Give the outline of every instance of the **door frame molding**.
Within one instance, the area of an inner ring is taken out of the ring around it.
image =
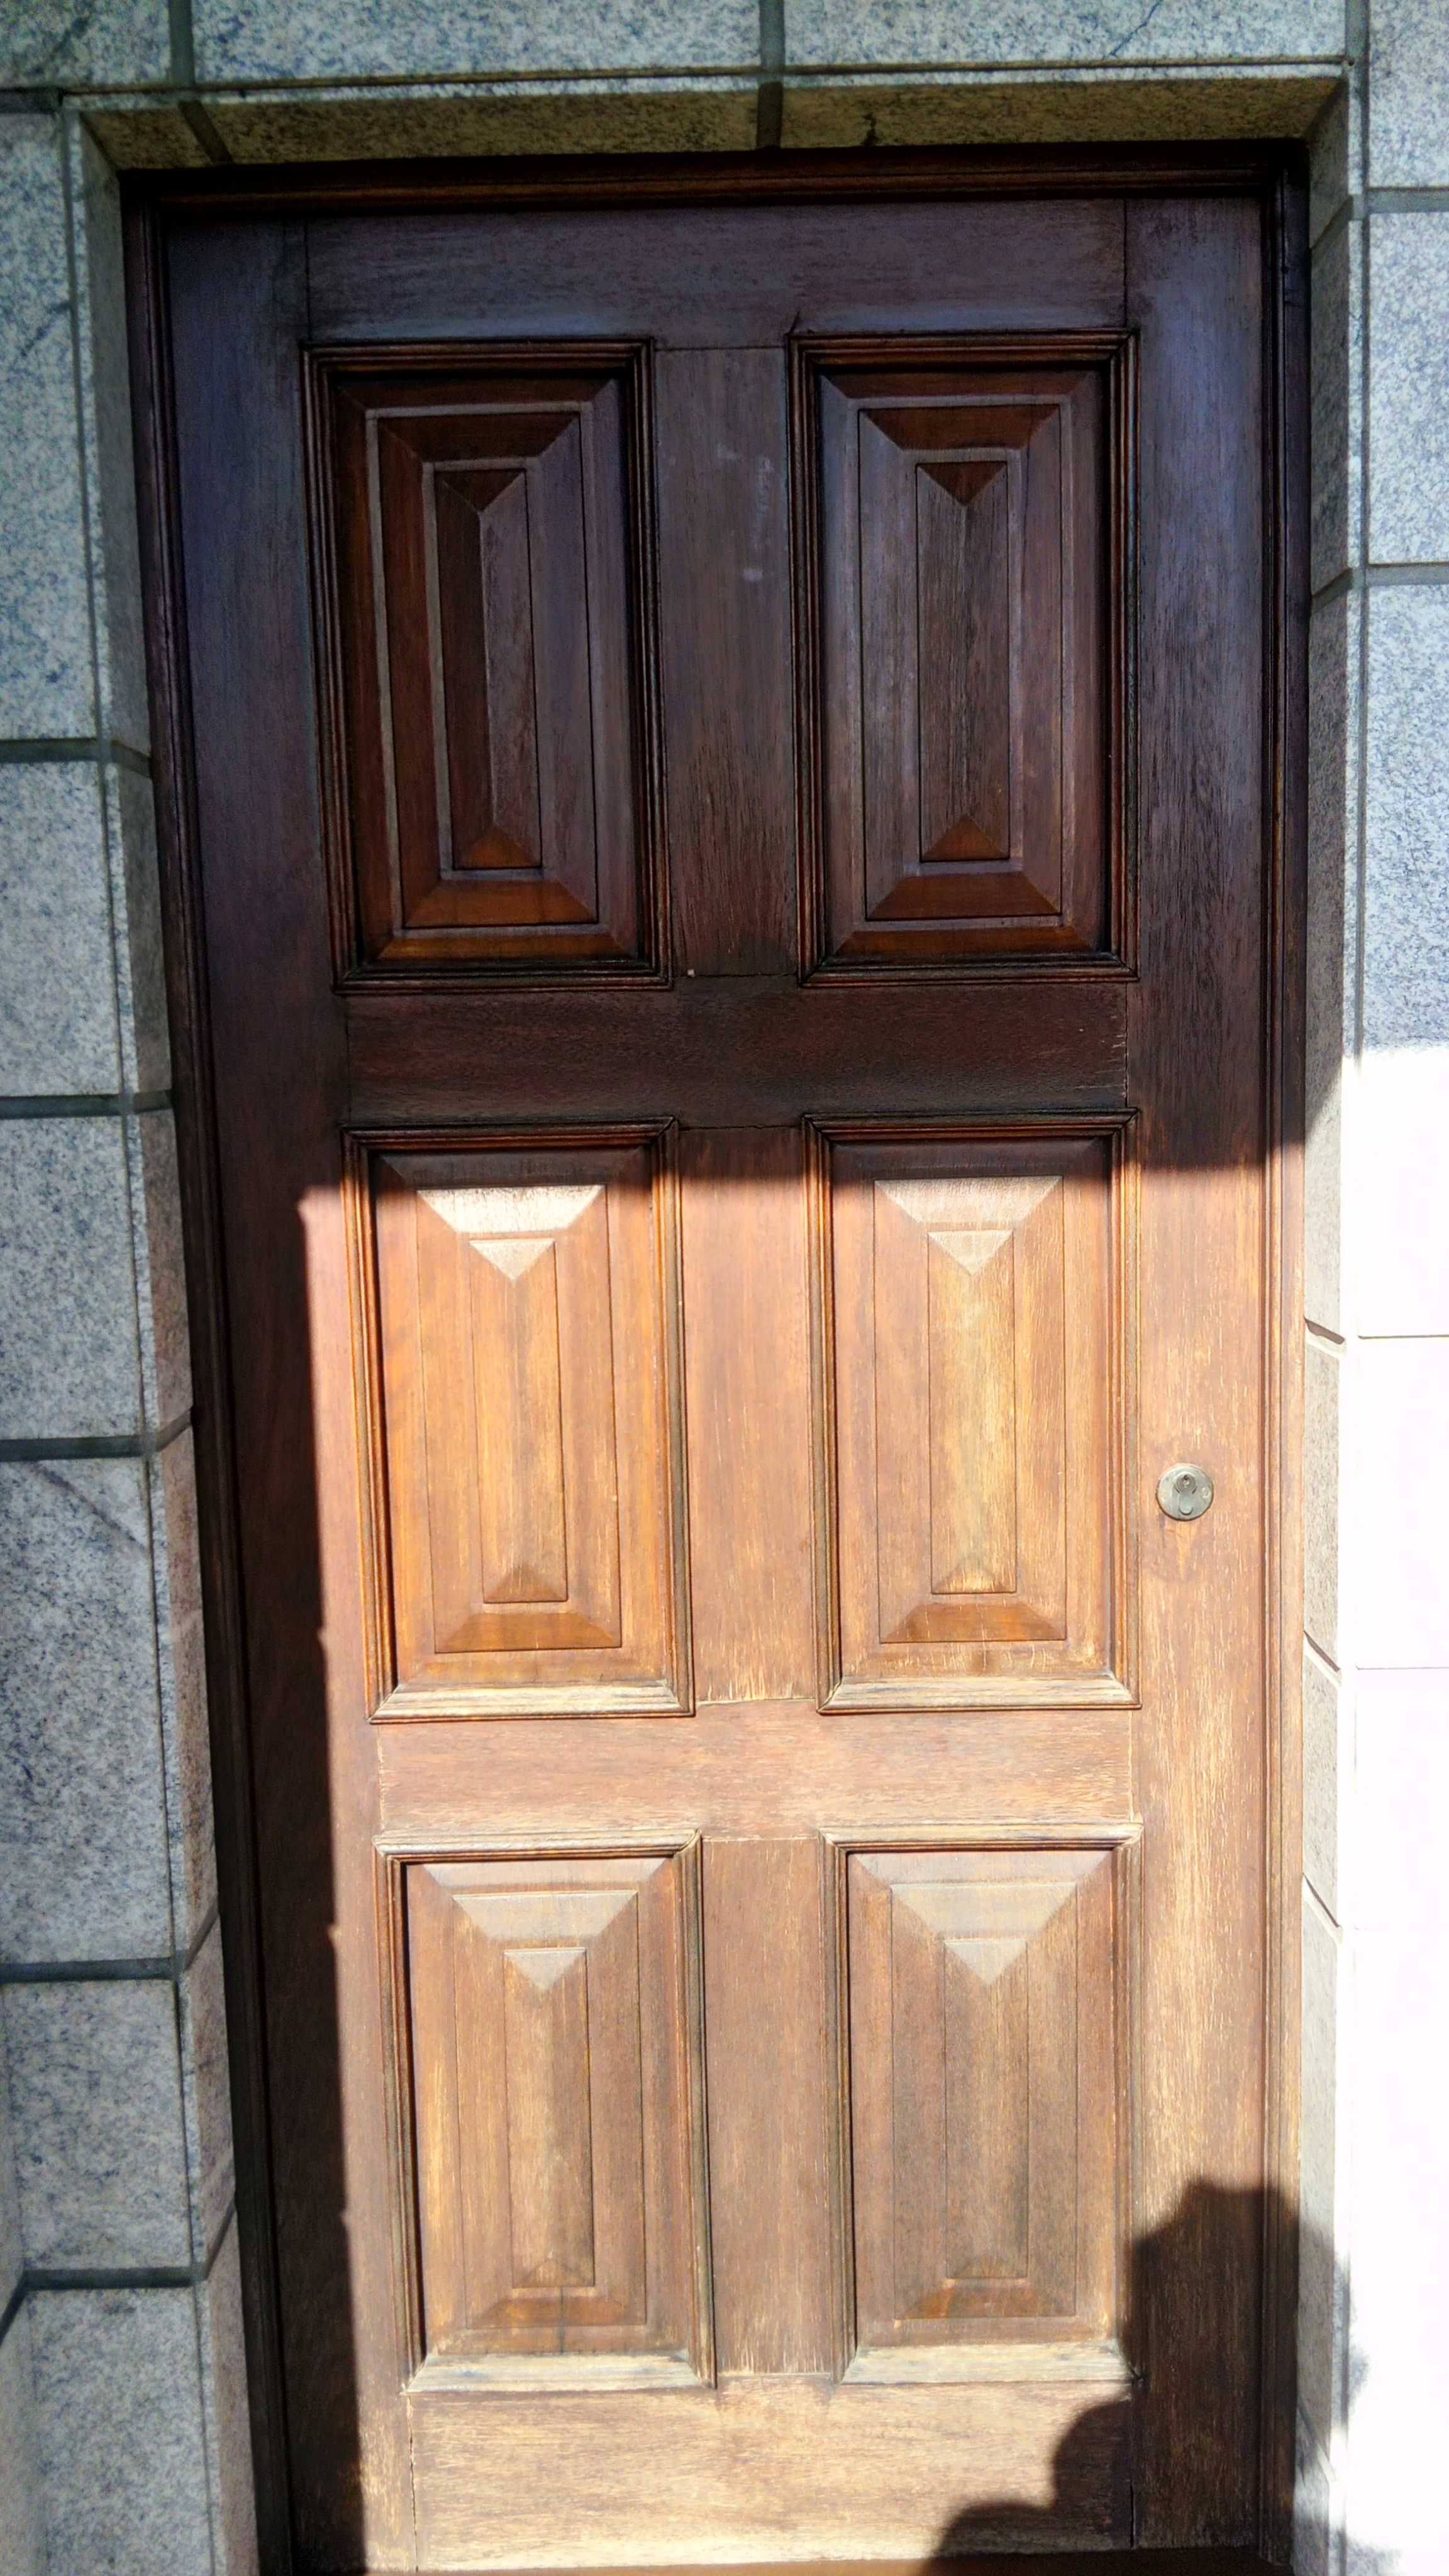
[[[1268,1477],[1262,1561],[1267,1665],[1266,2103],[1259,2543],[1266,2556],[1286,2560],[1291,2537],[1296,2392],[1302,1594],[1303,1155],[1308,569],[1306,158],[1301,144],[1024,148],[536,159],[124,173],[126,281],[142,560],[144,619],[195,1404],[193,1407],[220,1913],[225,1946],[229,2058],[259,2551],[267,2576],[290,2576],[293,2564],[267,2112],[267,2074],[258,1935],[258,1855],[251,1778],[214,1075],[205,963],[166,292],[166,233],[169,219],[485,209],[1000,196],[1246,194],[1261,207],[1265,287],[1265,810],[1271,856],[1265,974],[1268,1300],[1262,1383]]]

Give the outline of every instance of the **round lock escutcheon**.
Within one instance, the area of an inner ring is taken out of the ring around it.
[[[1157,1484],[1157,1499],[1162,1510],[1171,1520],[1186,1521],[1200,1519],[1211,1506],[1214,1495],[1213,1479],[1204,1467],[1180,1461],[1164,1473]]]

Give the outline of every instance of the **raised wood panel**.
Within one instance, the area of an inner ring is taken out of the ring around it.
[[[517,1142],[449,1150],[385,1150],[368,1157],[373,1242],[363,1239],[364,1324],[375,1305],[370,1431],[376,1450],[379,1689],[387,1716],[560,1708],[677,1710],[687,1703],[688,1650],[684,1550],[676,1195],[670,1139],[623,1135],[616,1143]]]
[[[1059,1848],[851,1851],[843,1860],[855,2301],[854,2377],[960,2376],[985,2368],[1124,2374],[1117,2330],[1117,2212],[1121,2169],[1119,2030],[1126,2008],[1121,1853]]]
[[[344,973],[464,969],[653,973],[665,954],[656,842],[646,359],[641,348],[584,342],[494,349],[324,353],[311,361],[318,561],[339,965]]]
[[[402,2232],[410,2254],[413,2357],[429,2379],[531,2387],[690,2383],[711,2370],[699,2040],[697,1855],[693,1847],[667,1854],[393,1859],[387,1867],[399,2053],[411,2194]]]
[[[1126,1447],[1130,1436],[1132,1223],[1125,1131],[1086,1133],[1068,1127],[1056,1133],[835,1131],[818,1137],[821,1695],[829,1705],[893,1708],[1085,1701],[1130,1697],[1130,1572],[1124,1508]]]
[[[1044,335],[1037,339],[796,341],[793,348],[793,440],[796,480],[803,737],[808,771],[803,862],[807,968],[941,967],[995,958],[1119,958],[1129,927],[1131,345],[1117,337]]]

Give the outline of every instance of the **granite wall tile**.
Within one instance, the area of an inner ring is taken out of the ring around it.
[[[162,1956],[173,1948],[145,1467],[132,1459],[0,1464],[0,1795],[0,1952],[13,1963]]]
[[[83,465],[87,481],[101,730],[140,751],[148,747],[149,729],[119,187],[114,173],[80,120],[72,118],[67,128],[69,183],[77,250],[77,347]]]
[[[1442,0],[1374,0],[1370,13],[1369,76],[1369,177],[1373,186],[1416,188],[1449,184],[1449,46]]]
[[[1357,1077],[1357,1113],[1373,1217],[1353,1228],[1358,1328],[1370,1334],[1449,1334],[1449,1196],[1441,1182],[1445,1135],[1449,1125],[1449,586],[1393,586],[1376,589],[1370,596],[1362,997],[1363,1055]]]
[[[1315,607],[1310,620],[1306,963],[1305,1302],[1309,1319],[1331,1332],[1342,1329],[1343,1099],[1346,1061],[1356,1049],[1356,984],[1359,929],[1358,830],[1361,658],[1358,602],[1345,595]]]
[[[1228,64],[1188,70],[1140,65],[1130,68],[968,71],[924,70],[904,74],[786,71],[781,140],[790,148],[851,148],[880,146],[1240,140],[1306,134],[1336,86],[1332,72],[1294,68],[1289,74]]]
[[[148,1473],[157,1624],[159,1686],[175,1948],[189,1951],[216,1901],[216,1874],[212,1816],[210,1755],[192,1434],[187,1430],[151,1463]]]
[[[1345,45],[1342,0],[1214,0],[1165,0],[1145,9],[1139,0],[881,0],[786,0],[786,61],[796,65],[1039,63],[1047,64],[1155,60],[1184,63],[1236,60],[1340,59]]]
[[[94,733],[95,713],[60,127],[51,117],[19,115],[0,118],[0,736],[75,737]]]
[[[197,2291],[208,2463],[215,2521],[216,2576],[256,2576],[257,2550],[254,2477],[246,2381],[240,2268],[236,2221],[232,2220],[206,2282]]]
[[[1449,403],[1445,396],[1444,352],[1449,340],[1449,211],[1375,213],[1370,219],[1371,317],[1369,339],[1369,551],[1376,563],[1449,560]]]
[[[1361,71],[1354,65],[1339,84],[1309,135],[1309,241],[1315,243],[1346,201],[1363,187],[1363,96]]]
[[[1449,1042],[1449,585],[1395,585],[1375,590],[1369,605],[1364,953],[1364,1040],[1366,1047],[1431,1046]]]
[[[0,2010],[8,2060],[22,2226],[27,2264],[38,2269],[175,2266],[193,2261],[175,1988],[169,1980],[15,1983],[0,1990]]]
[[[24,0],[24,5],[6,12],[0,22],[0,84],[25,87],[161,81],[168,77],[170,59],[167,0],[71,0]]]
[[[207,111],[233,158],[244,162],[543,153],[749,150],[756,144],[757,94],[755,79],[690,78],[680,75],[657,80],[581,80],[564,84],[518,82],[385,88],[213,92]]]
[[[544,10],[520,0],[440,0],[425,13],[396,7],[395,0],[337,0],[325,12],[288,0],[194,0],[197,77],[204,83],[499,74],[530,75],[750,67],[758,58],[759,20],[755,0],[629,0],[555,0]]]
[[[1361,560],[1363,285],[1363,226],[1352,221],[1335,232],[1313,255],[1311,279],[1311,587],[1316,591]]]
[[[181,2058],[193,2242],[192,2261],[206,2263],[218,2242],[235,2193],[221,1932],[215,1924],[180,1984]]]
[[[62,1439],[136,1433],[141,1420],[141,1386],[124,1137],[119,1119],[79,1117],[33,1118],[0,1122],[0,1203],[7,1209],[9,1256],[0,1273],[0,1437]]]
[[[61,2576],[213,2576],[207,2474],[194,2292],[176,2289],[39,2292],[32,2301],[36,2402],[44,2476],[51,2569]]]
[[[31,2328],[28,2310],[22,2305],[0,2343],[0,2547],[0,2569],[4,2576],[46,2576],[46,2549],[31,2358]]]
[[[112,873],[112,909],[115,937],[117,1010],[124,1082],[134,1091],[151,1095],[168,1089],[171,1073],[154,802],[150,780],[127,768],[111,767],[105,771],[107,841]]]
[[[100,775],[90,764],[0,764],[0,1094],[40,1096],[115,1091],[119,1072],[105,822]]]
[[[9,2087],[3,2037],[0,2031],[0,2315],[7,2311],[24,2269],[24,2252],[12,2134]],[[5,2561],[0,2556],[0,2571]]]
[[[153,1430],[161,1431],[185,1413],[192,1397],[179,1181],[174,1123],[170,1110],[153,1110],[125,1122],[137,1272],[140,1349],[145,1418]]]

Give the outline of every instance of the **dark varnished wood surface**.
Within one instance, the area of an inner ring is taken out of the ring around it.
[[[275,2212],[297,2563],[304,2568],[548,2563],[550,2511],[598,2533],[600,2566],[626,2564],[632,2451],[682,2412],[659,2507],[682,2564],[730,2519],[767,2565],[763,2520],[784,2496],[838,2570],[910,2528],[967,2566],[972,2543],[1119,2537],[1128,2528],[1128,2420],[1141,2464],[1135,2527],[1147,2537],[1244,2538],[1256,2526],[1258,2390],[1252,2360],[1262,2226],[1264,1296],[1262,214],[1257,200],[419,211],[234,225],[200,220],[171,239],[189,680],[193,709],[229,1357],[236,1392],[236,1523],[245,1617]],[[669,782],[675,980],[669,990],[332,991],[322,864],[295,351],[304,340],[643,335],[656,343],[659,393],[660,675]],[[784,558],[785,336],[792,327],[837,332],[1122,329],[1142,332],[1142,963],[797,984],[789,570]],[[1141,1113],[1145,1290],[1139,1483],[1143,1707],[850,1716],[815,1707],[818,1608],[811,1592],[805,1217],[798,1188],[801,1120],[960,1120],[972,1111]],[[680,1129],[695,1715],[369,1727],[341,1133],[672,1119]],[[555,2498],[539,2488],[534,2402],[419,2390],[409,2425],[394,2250],[400,2207],[383,2117],[399,1995],[384,1985],[374,1928],[373,1848],[454,1851],[492,1836],[638,1850],[641,1837],[703,1832],[704,2016],[716,2332],[723,2389],[552,2398],[570,2477]],[[1138,2232],[1154,2249],[1130,2287],[1142,2395],[1008,2383],[822,2394],[846,2347],[841,2075],[820,1835],[1090,1842],[1143,1829],[1136,2074],[1121,2139]],[[1212,1521],[1169,1529],[1151,1489],[1162,1457],[1201,1454],[1225,1468]]]

